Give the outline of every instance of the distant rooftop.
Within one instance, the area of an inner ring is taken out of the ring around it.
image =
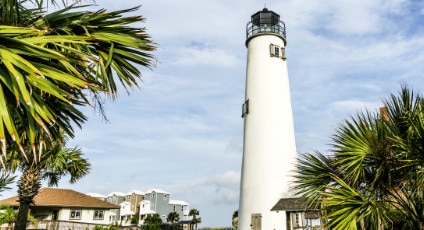
[[[86,193],[86,195],[97,198],[108,198],[106,196],[98,193]]]
[[[141,191],[137,190],[131,190],[126,194],[129,195],[130,195],[134,193],[135,194],[140,195],[144,195],[145,193]]]
[[[171,193],[164,191],[164,190],[152,188],[153,189],[148,189],[150,190],[146,191],[146,194],[155,192],[155,193],[170,194],[171,194]]]
[[[189,204],[187,202],[178,200],[171,200],[170,199],[169,204],[182,205],[187,205],[188,207]]]
[[[117,196],[123,196],[124,198],[125,194],[126,193],[118,192],[112,192],[107,195],[108,197],[116,195]]]

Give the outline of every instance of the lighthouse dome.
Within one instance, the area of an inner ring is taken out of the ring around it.
[[[250,39],[255,36],[263,34],[268,34],[272,33],[273,34],[281,37],[285,42],[286,36],[286,32],[285,25],[280,19],[279,14],[269,10],[265,7],[263,10],[259,11],[251,16],[251,21],[248,22],[246,30],[246,45]]]

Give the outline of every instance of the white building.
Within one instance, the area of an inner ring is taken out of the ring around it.
[[[34,198],[34,205],[30,205],[30,214],[40,222],[38,224],[39,228],[46,228],[45,225],[55,224],[59,222],[67,223],[70,226],[75,226],[79,224],[91,224],[92,226],[99,225],[106,225],[110,224],[110,217],[112,214],[111,210],[119,209],[119,206],[101,200],[69,189],[47,188],[42,188]],[[0,201],[0,204],[9,205],[13,207],[18,207],[19,205],[17,195]]]

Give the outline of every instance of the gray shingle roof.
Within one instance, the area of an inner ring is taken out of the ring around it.
[[[271,210],[272,211],[302,211],[307,209],[307,206],[303,198],[281,198],[274,206]]]

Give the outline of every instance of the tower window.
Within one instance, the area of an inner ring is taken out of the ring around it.
[[[244,118],[244,117],[249,111],[249,100],[248,98],[242,106],[242,116],[240,117]]]
[[[286,60],[285,49],[286,48],[282,47],[272,44],[270,44],[270,56],[273,57],[282,58],[280,59]]]

